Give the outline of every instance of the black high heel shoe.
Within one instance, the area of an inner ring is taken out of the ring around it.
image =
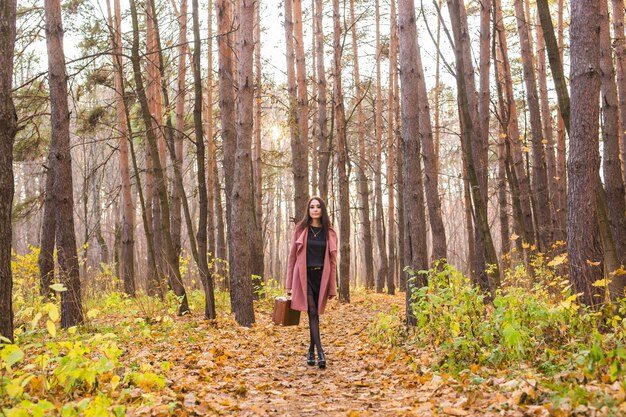
[[[314,352],[313,350],[309,350],[307,354],[307,363],[309,366],[313,366],[315,365],[315,361]]]
[[[326,361],[325,356],[323,352],[319,352],[318,355],[318,367],[321,369],[326,368]]]

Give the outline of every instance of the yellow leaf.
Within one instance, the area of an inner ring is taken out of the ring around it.
[[[554,267],[563,264],[567,259],[567,255],[565,252],[564,254],[558,255],[546,265],[550,266],[548,267]]]
[[[49,320],[48,320],[46,324],[47,329],[49,334],[53,337],[57,336],[56,335],[56,327],[53,321]]]
[[[530,246],[531,245],[525,242],[524,243],[523,241],[522,246],[524,249],[528,249]]]
[[[97,317],[99,313],[99,310],[95,309],[92,309],[87,312],[87,317],[91,319],[93,319]]]
[[[56,306],[56,305],[49,303],[48,306],[48,315],[51,321],[52,320],[54,322],[58,320],[59,318],[59,312],[57,307]]]
[[[530,151],[529,147],[524,147],[523,150],[523,152],[528,153]]]
[[[77,331],[77,327],[75,326],[73,326],[67,329],[68,333],[72,335],[76,333]]]
[[[590,261],[591,260],[586,260],[587,263],[592,266],[599,266],[601,262],[600,261],[596,262]]]
[[[622,275],[626,275],[626,269],[624,269],[624,266],[620,266],[618,269],[610,273],[610,275],[620,276]]]
[[[606,287],[610,284],[611,280],[609,279],[602,279],[595,281],[592,285],[595,287]]]
[[[38,325],[40,318],[41,320],[42,315],[41,313],[37,313],[33,319],[31,323],[31,328],[33,329]]]
[[[499,136],[503,139],[507,137],[507,134],[503,133]]]
[[[111,385],[112,390],[115,390],[117,386],[118,386],[120,382],[120,378],[118,375],[114,375],[111,379],[110,383]]]
[[[548,141],[546,139],[542,139],[541,143],[544,144],[548,144]]]
[[[514,233],[513,233],[510,238],[511,241],[513,241],[517,240],[520,236]]]

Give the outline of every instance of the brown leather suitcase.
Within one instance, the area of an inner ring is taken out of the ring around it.
[[[300,320],[300,311],[290,309],[291,299],[288,297],[276,297],[274,302],[273,317],[273,321],[275,325],[289,326],[298,325]]]

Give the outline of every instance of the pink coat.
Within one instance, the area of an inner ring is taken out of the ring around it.
[[[291,309],[302,311],[307,311],[307,289],[306,250],[308,234],[308,228],[300,229],[295,229],[289,255],[286,288],[292,290],[292,294]],[[336,286],[337,235],[334,229],[330,228],[327,232],[327,242],[318,303],[318,313],[323,314],[328,297],[337,295]]]

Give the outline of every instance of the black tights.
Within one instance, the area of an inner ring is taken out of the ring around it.
[[[317,302],[313,294],[307,294],[308,308],[308,313],[310,329],[310,342],[309,351],[313,353],[314,347],[318,347],[317,348],[318,355],[323,352],[320,339],[319,318]]]

